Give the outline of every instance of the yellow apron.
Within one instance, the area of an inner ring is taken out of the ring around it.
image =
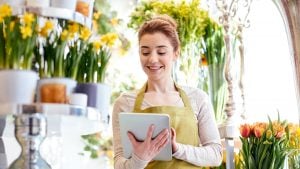
[[[199,146],[200,141],[199,140],[198,127],[198,123],[191,106],[188,98],[184,91],[175,85],[184,103],[184,107],[168,106],[160,106],[150,107],[142,110],[141,107],[144,98],[144,94],[148,85],[144,85],[144,86],[139,92],[136,99],[133,112],[148,113],[161,113],[168,114],[170,118],[171,126],[175,129],[176,133],[176,141],[179,143],[191,145],[195,146]],[[147,169],[196,169],[202,168],[189,163],[174,158],[170,161],[154,161],[150,162],[146,168]]]

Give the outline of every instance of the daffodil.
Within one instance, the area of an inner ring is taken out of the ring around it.
[[[66,41],[68,38],[69,34],[68,30],[63,30],[60,36],[60,38],[62,41]]]
[[[0,19],[2,17],[3,20],[4,18],[12,15],[12,10],[10,6],[6,4],[2,4],[4,5],[0,5]]]
[[[115,42],[118,37],[119,36],[115,33],[108,33],[104,35],[101,37],[101,40],[102,42],[110,47],[114,45]]]
[[[91,33],[90,29],[86,28],[88,27],[83,27],[81,30],[80,34],[80,38],[85,41],[87,41],[91,35]]]
[[[94,41],[93,43],[93,47],[94,51],[97,51],[95,52],[100,51],[98,50],[102,47],[102,43],[99,39],[98,41]]]
[[[30,26],[31,26],[34,21],[35,21],[34,16],[32,13],[25,13],[23,16],[23,20],[25,25]]]
[[[68,31],[72,34],[78,33],[79,29],[79,24],[75,23],[72,23],[68,25]]]
[[[45,23],[45,25],[41,28],[40,32],[41,36],[46,37],[47,37],[50,31],[53,30],[54,25],[52,24],[54,23],[49,20],[48,19]]]
[[[26,26],[22,26],[20,27],[22,36],[23,40],[24,39],[31,37],[33,32],[31,28],[32,27]]]
[[[99,11],[98,11],[93,14],[93,18],[94,20],[98,20],[100,17],[102,13]]]

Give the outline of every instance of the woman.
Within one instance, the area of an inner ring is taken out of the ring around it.
[[[143,88],[136,92],[122,94],[115,102],[113,112],[113,136],[115,169],[140,169],[144,168],[155,169],[188,169],[199,168],[199,166],[217,166],[221,163],[222,157],[222,149],[219,135],[214,118],[211,104],[207,95],[201,90],[189,87],[181,87],[174,83],[171,75],[173,62],[179,57],[180,43],[176,29],[176,24],[173,19],[167,16],[160,16],[144,23],[140,29],[138,34],[139,42],[139,52],[141,65],[148,78],[146,83]],[[119,123],[118,116],[119,112],[141,112],[145,113],[158,112],[162,112],[169,115],[172,129],[171,131],[165,130],[160,133],[155,139],[151,140],[152,133],[155,126],[149,127],[147,137],[144,142],[137,141],[132,133],[127,134],[133,146],[133,153],[131,158],[127,159],[123,157],[123,150],[121,144]],[[173,157],[172,161],[151,161],[168,142],[168,135],[172,134],[172,147]]]

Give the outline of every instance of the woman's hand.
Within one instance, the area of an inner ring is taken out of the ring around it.
[[[146,139],[142,142],[137,140],[134,135],[130,132],[128,132],[128,136],[132,145],[133,149],[133,153],[142,160],[149,161],[150,161],[161,151],[163,147],[165,147],[168,142],[170,141],[169,138],[169,133],[168,129],[164,129],[162,132],[157,135],[155,139],[152,140],[152,136],[154,131],[155,126],[153,125],[151,125],[148,129]]]
[[[171,136],[172,144],[172,153],[173,153],[177,152],[178,148],[176,142],[176,132],[174,128],[171,128],[172,138]]]

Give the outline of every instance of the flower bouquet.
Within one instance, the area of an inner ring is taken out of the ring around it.
[[[240,126],[240,132],[241,136],[240,139],[242,143],[242,148],[240,152],[241,154],[241,164],[242,168],[247,169],[268,169],[266,168],[275,169],[273,168],[279,169],[283,169],[288,156],[292,151],[289,145],[290,141],[290,136],[289,128],[286,121],[280,121],[280,118],[276,121],[271,121],[269,117],[269,123],[259,122],[255,123],[251,125],[249,124],[244,124]]]

